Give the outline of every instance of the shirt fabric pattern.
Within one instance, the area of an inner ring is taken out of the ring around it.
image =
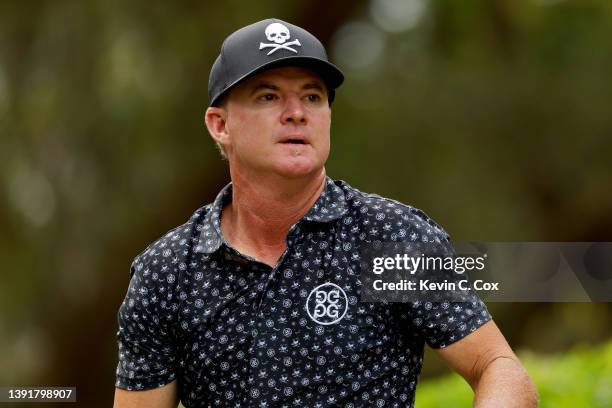
[[[464,337],[492,318],[483,302],[474,294],[466,302],[454,303],[415,302],[408,303],[360,302],[359,249],[376,241],[426,242],[438,246],[444,253],[452,253],[452,247],[445,231],[419,209],[376,195],[363,193],[344,182],[327,178],[323,193],[302,220],[292,226],[287,236],[287,248],[274,268],[241,254],[224,241],[220,229],[221,210],[231,199],[231,182],[220,192],[214,202],[197,210],[186,223],[172,230],[153,243],[133,260],[129,288],[118,313],[119,329],[117,333],[119,352],[116,387],[128,390],[151,390],[177,379],[180,399],[186,408],[212,406],[235,407],[412,407],[426,343],[434,348],[444,347]]]

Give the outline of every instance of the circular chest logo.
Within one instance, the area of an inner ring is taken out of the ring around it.
[[[344,317],[348,309],[348,299],[344,290],[334,283],[328,282],[318,286],[311,291],[306,301],[306,310],[310,318],[315,322],[322,325],[329,325],[337,323]]]

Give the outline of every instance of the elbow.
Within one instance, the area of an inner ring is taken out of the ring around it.
[[[500,356],[488,362],[479,373],[479,375],[475,375],[468,381],[477,396],[476,401],[486,402],[497,401],[504,401],[503,406],[527,408],[536,408],[539,403],[539,395],[535,384],[525,369],[517,358],[513,356]],[[475,403],[475,406],[491,406],[486,403],[482,404]]]
[[[536,386],[526,371],[524,369],[524,384],[523,388],[525,389],[525,393],[526,399],[525,397],[526,406],[536,408],[539,404],[539,394]]]

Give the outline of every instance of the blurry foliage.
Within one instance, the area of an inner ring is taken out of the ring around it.
[[[500,240],[611,241],[612,223],[612,119],[609,112],[612,105],[612,3],[605,0],[439,0],[407,0],[425,5],[417,23],[402,31],[390,31],[384,20],[373,21],[369,14],[373,7],[388,7],[386,17],[395,16],[392,0],[354,2],[210,1],[161,2],[97,0],[87,1],[0,1],[0,257],[2,264],[0,291],[0,383],[77,385],[87,407],[108,406],[112,395],[116,359],[116,311],[125,293],[131,259],[155,238],[187,219],[195,209],[211,201],[229,177],[201,120],[207,104],[207,74],[224,37],[238,27],[272,15],[304,26],[324,40],[347,77],[333,106],[332,152],[327,172],[365,191],[375,192],[420,207],[442,224],[456,241]],[[610,336],[611,305],[567,305],[495,304],[490,309],[512,344],[544,351],[564,349],[580,341],[594,343]],[[359,22],[352,36],[341,36],[349,22]],[[350,64],[361,55],[369,64]]]
[[[612,342],[596,348],[577,348],[566,355],[554,356],[539,356],[532,353],[523,353],[519,356],[535,383],[540,397],[540,408],[561,408],[580,407],[603,408],[612,406]],[[415,406],[419,408],[458,407],[472,407],[473,392],[467,383],[456,373],[442,378],[422,381],[417,387]]]

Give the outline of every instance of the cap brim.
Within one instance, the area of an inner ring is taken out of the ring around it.
[[[336,66],[329,62],[315,57],[301,56],[290,56],[271,61],[252,70],[228,85],[225,90],[211,101],[210,106],[215,106],[218,101],[232,88],[249,77],[266,70],[278,67],[287,66],[294,66],[308,69],[320,76],[328,88],[328,91],[331,97],[329,102],[333,101],[334,90],[341,85],[344,80],[344,75]]]

